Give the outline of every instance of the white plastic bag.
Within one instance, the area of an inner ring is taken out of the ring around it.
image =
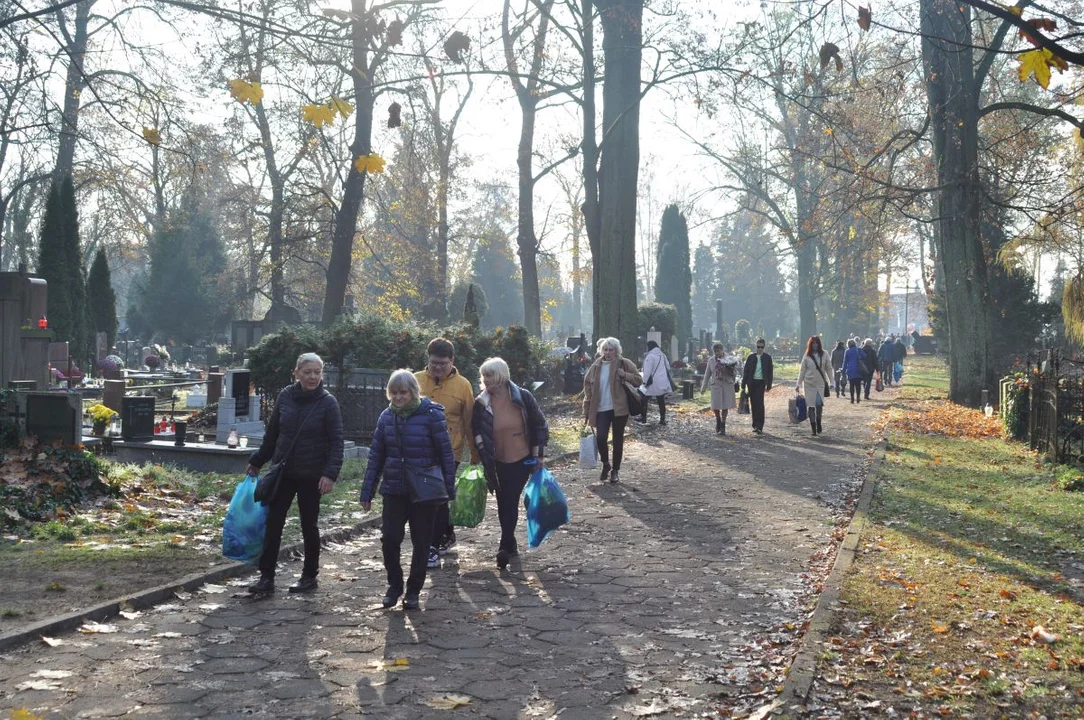
[[[583,468],[595,468],[598,463],[598,454],[596,436],[592,433],[580,438],[579,466]]]

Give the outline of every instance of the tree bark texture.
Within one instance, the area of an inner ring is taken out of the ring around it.
[[[351,0],[352,15],[351,32],[353,68],[352,72],[356,106],[354,139],[351,148],[351,162],[343,190],[342,200],[334,216],[332,247],[327,273],[327,281],[322,316],[323,325],[329,325],[341,314],[351,271],[354,240],[360,208],[363,199],[366,174],[358,171],[353,159],[370,153],[374,104],[372,75],[374,68],[369,68],[366,0]]]
[[[592,337],[598,339],[599,315],[599,285],[595,273],[601,262],[601,248],[600,244],[601,230],[598,171],[599,153],[596,131],[596,125],[594,33],[594,0],[581,0],[583,63],[583,138],[581,146],[583,183],[585,192],[582,210],[592,263]]]
[[[596,336],[616,336],[631,355],[635,353],[638,330],[635,254],[635,232],[639,150],[639,110],[641,87],[642,28],[643,0],[603,0],[599,5],[604,38],[603,139],[599,173],[600,237],[600,260],[594,267],[599,296],[599,315]]]
[[[921,0],[922,49],[938,183],[938,252],[951,345],[950,362],[950,397],[953,402],[978,407],[983,387],[990,387],[991,371],[989,354],[988,276],[980,229],[982,192],[978,166],[978,90],[974,75],[970,7],[951,0]]]
[[[95,0],[84,0],[76,5],[74,21],[70,33],[62,10],[57,12],[57,18],[67,45],[67,70],[57,156],[53,176],[56,183],[73,173],[74,155],[78,134],[78,125],[81,102],[81,94],[86,85],[84,67],[88,38],[89,15]]]

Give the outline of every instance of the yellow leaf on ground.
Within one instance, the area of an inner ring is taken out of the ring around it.
[[[11,716],[11,720],[44,720],[43,716],[38,715],[24,708],[17,708],[12,710]]]
[[[935,633],[943,634],[948,633],[949,629],[947,625],[940,624],[935,621],[931,623],[932,628]]]
[[[431,698],[426,701],[426,705],[435,709],[450,710],[469,705],[471,701],[469,697],[458,695],[445,695]]]

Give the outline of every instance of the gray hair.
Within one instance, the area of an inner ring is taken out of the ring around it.
[[[873,343],[873,339],[871,338],[867,338],[863,341],[863,345],[872,345]]]
[[[313,352],[306,352],[298,356],[295,367],[295,370],[300,369],[303,364],[311,362],[317,363],[322,369],[324,365],[324,362],[320,356]]]
[[[858,345],[852,337],[851,339],[849,339],[847,344],[849,348],[854,348]]]
[[[501,357],[492,357],[485,360],[479,368],[480,376],[484,377],[487,376],[497,380],[499,384],[508,384],[510,381],[510,372],[508,364]]]
[[[620,342],[616,337],[605,337],[598,340],[597,347],[600,354],[608,347],[612,347],[616,352],[616,354],[620,356],[622,354],[622,350]]]
[[[410,369],[398,369],[390,375],[386,388],[386,396],[390,402],[392,392],[405,389],[409,391],[414,401],[419,400],[421,395],[419,383]]]

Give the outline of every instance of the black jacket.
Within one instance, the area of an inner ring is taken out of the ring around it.
[[[741,381],[742,387],[747,389],[754,378],[756,367],[756,362],[757,354],[754,352],[748,355],[745,364]],[[773,383],[773,370],[772,357],[766,352],[761,355],[762,373],[766,391],[771,390]]]
[[[537,456],[543,453],[549,437],[547,422],[534,397],[530,392],[509,381],[508,385],[512,402],[520,408],[523,416],[531,453]],[[494,467],[494,446],[493,415],[488,392],[483,390],[476,398],[472,416],[472,428],[475,443],[484,466],[488,470]]]
[[[323,476],[337,480],[343,461],[344,441],[341,412],[336,400],[322,384],[312,391],[304,391],[298,382],[280,392],[260,446],[249,458],[249,463],[258,469],[269,460],[277,462],[284,456],[304,420],[304,425],[287,462],[284,473],[303,481],[316,481]]]

